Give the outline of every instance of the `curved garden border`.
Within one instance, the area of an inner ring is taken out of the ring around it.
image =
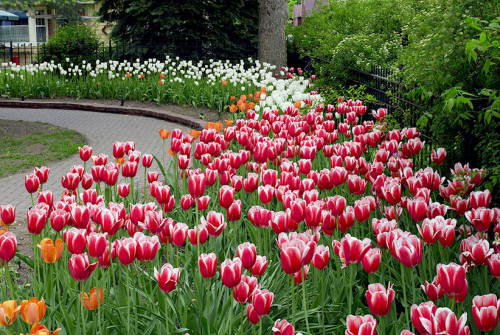
[[[124,114],[157,118],[162,120],[180,124],[198,130],[204,129],[206,122],[202,120],[195,119],[187,116],[162,110],[158,110],[147,108],[143,108],[119,106],[111,106],[92,103],[57,102],[34,102],[26,101],[4,100],[0,100],[0,107],[13,108],[53,109],[78,110],[98,112],[105,113]]]

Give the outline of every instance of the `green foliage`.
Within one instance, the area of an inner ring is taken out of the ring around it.
[[[64,27],[59,27],[55,35],[51,36],[49,40],[40,50],[38,57],[38,62],[49,62],[53,61],[57,64],[62,64],[65,68],[71,63],[80,64],[84,61],[88,62],[103,58],[104,49],[100,48],[100,40],[95,31],[85,24],[79,24],[77,25],[68,25]]]
[[[115,23],[111,35],[115,41],[151,45],[166,44],[212,46],[225,45],[231,47],[233,52],[246,51],[241,45],[249,45],[255,47],[257,43],[258,15],[258,0],[245,0],[241,1],[223,0],[210,0],[206,1],[196,0],[183,2],[182,6],[178,6],[178,1],[170,0],[148,0],[144,1],[132,0],[101,0],[100,14],[103,20]]]
[[[332,0],[311,16],[304,19],[304,25],[290,28],[288,33],[293,35],[293,43],[302,55],[312,58],[317,73],[324,77],[333,78],[334,84],[345,84],[349,78],[349,70],[354,68],[368,71],[375,66],[398,66],[397,59],[398,54],[405,42],[405,37],[402,33],[405,25],[414,14],[415,8],[419,7],[420,1],[384,0]]]

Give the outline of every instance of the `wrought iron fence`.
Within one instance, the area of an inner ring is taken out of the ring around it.
[[[257,56],[257,48],[255,45],[235,44],[208,44],[186,45],[171,45],[167,44],[155,45],[129,44],[116,44],[109,42],[101,42],[95,45],[87,46],[81,48],[75,47],[71,53],[66,50],[60,50],[43,43],[35,45],[28,43],[17,43],[9,40],[9,43],[0,43],[0,63],[6,63],[13,62],[21,66],[53,60],[58,61],[66,57],[74,60],[82,59],[84,54],[87,61],[105,61],[114,60],[121,61],[126,60],[130,61],[151,59],[150,58],[164,59],[167,55],[171,57],[178,57],[185,60],[191,60],[195,61],[202,60],[206,61],[210,59],[219,60],[228,60],[232,62]]]

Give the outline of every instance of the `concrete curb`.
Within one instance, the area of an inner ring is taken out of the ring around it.
[[[53,109],[80,110],[105,113],[124,114],[140,116],[151,117],[159,119],[184,125],[191,128],[198,130],[204,129],[206,122],[202,120],[195,119],[190,117],[162,110],[158,110],[146,108],[142,108],[119,106],[113,106],[89,103],[59,102],[34,102],[26,101],[0,100],[0,107],[11,108]]]

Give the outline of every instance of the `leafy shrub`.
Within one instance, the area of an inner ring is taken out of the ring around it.
[[[66,67],[69,65],[66,59],[70,59],[70,63],[81,64],[83,60],[88,61],[104,60],[104,50],[103,45],[95,31],[85,24],[79,24],[77,25],[69,25],[58,28],[55,34],[51,37],[47,43],[39,48],[38,62],[48,62],[53,61],[57,64],[59,63]]]

